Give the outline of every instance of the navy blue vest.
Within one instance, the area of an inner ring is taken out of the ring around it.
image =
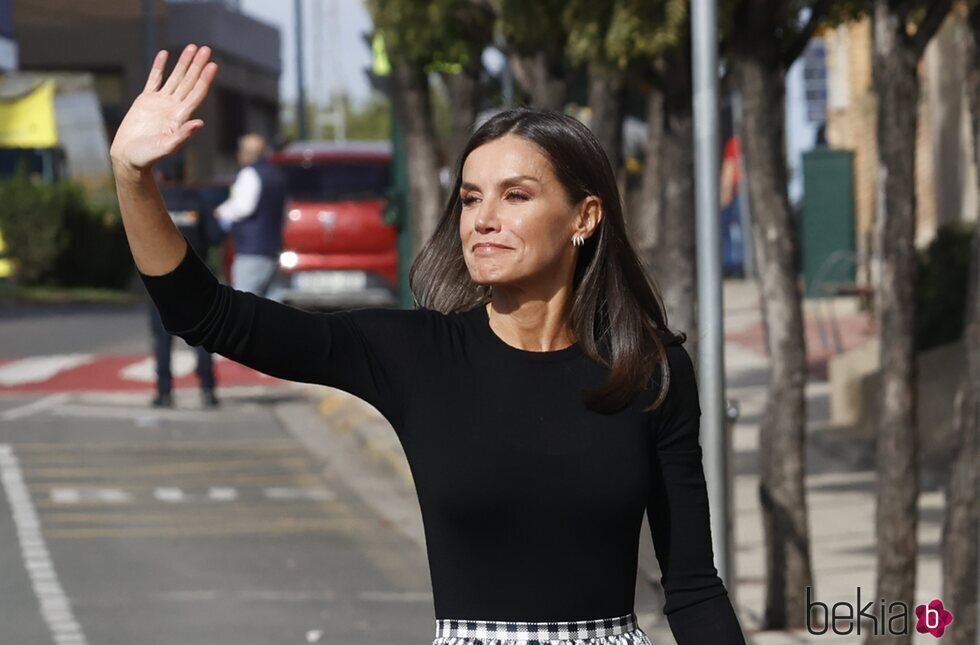
[[[209,246],[220,244],[223,234],[214,219],[213,214],[207,207],[204,201],[197,192],[182,185],[166,185],[160,188],[165,205],[172,219],[189,244],[201,258],[206,259],[208,255]]]
[[[284,223],[287,192],[286,179],[283,170],[263,159],[251,165],[259,175],[261,189],[255,212],[248,216],[234,223],[231,230],[236,254],[255,254],[278,258],[282,248],[282,235]]]

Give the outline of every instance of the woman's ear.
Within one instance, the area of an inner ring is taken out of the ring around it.
[[[578,228],[582,235],[587,238],[591,236],[601,221],[603,214],[602,202],[598,196],[590,195],[583,199],[579,216]]]

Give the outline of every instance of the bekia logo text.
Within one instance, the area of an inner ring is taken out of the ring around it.
[[[878,611],[871,611],[874,601],[868,601],[865,605],[861,605],[861,587],[856,587],[856,603],[838,602],[831,607],[824,603],[812,599],[812,587],[806,587],[807,613],[806,619],[807,629],[811,634],[822,635],[830,631],[838,635],[861,634],[863,623],[870,623],[872,632],[876,635],[895,635],[908,634],[910,630],[910,614],[907,605],[899,600],[887,604],[887,613],[885,599],[879,599]],[[915,630],[920,633],[927,633],[937,638],[941,637],[947,628],[953,621],[953,614],[944,607],[941,599],[934,599],[926,604],[921,604],[915,607],[916,622]]]

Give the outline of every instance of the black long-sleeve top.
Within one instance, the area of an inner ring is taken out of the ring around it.
[[[692,360],[682,345],[669,346],[670,389],[663,404],[654,412],[643,412],[659,391],[658,379],[628,407],[611,415],[588,410],[581,392],[604,384],[608,370],[585,355],[577,344],[557,351],[533,352],[510,346],[493,332],[483,305],[462,313],[374,308],[334,312],[309,312],[220,284],[195,252],[188,250],[178,267],[164,276],[140,275],[168,331],[191,343],[278,378],[334,387],[353,394],[377,408],[391,424],[404,449],[414,478],[423,519],[436,618],[554,621],[615,617],[633,612],[640,526],[646,509],[666,598],[663,610],[679,645],[745,645],[725,587],[713,564],[708,503],[699,441],[700,409]]]

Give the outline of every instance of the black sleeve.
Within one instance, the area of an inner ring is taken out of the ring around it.
[[[199,346],[269,375],[287,380],[327,385],[349,392],[376,407],[397,430],[401,427],[403,405],[413,369],[417,369],[417,352],[428,310],[403,310],[378,307],[336,312],[310,312],[221,284],[189,245],[181,262],[171,273],[158,276],[140,275],[167,331],[186,340],[191,346]]]
[[[745,641],[726,588],[714,565],[711,538],[708,501],[699,436],[701,412],[693,363],[686,349],[678,344],[667,347],[670,382],[667,397],[653,416],[655,439],[652,458],[652,481],[647,513],[655,550],[662,572],[661,581],[665,595],[664,613],[678,645],[744,645]]]

